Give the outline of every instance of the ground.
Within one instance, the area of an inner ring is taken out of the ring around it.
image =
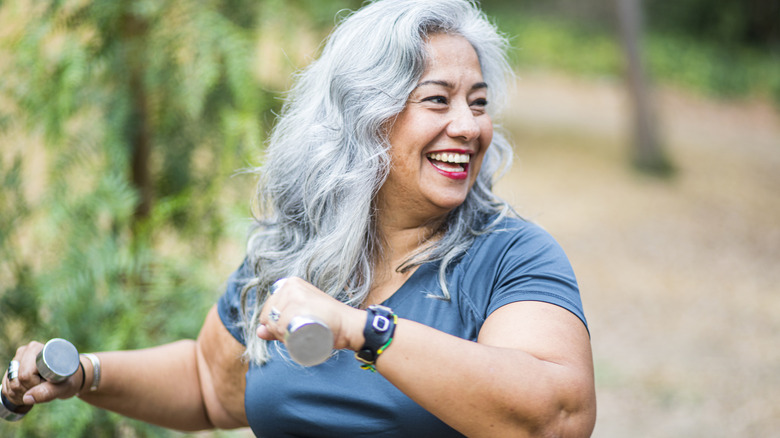
[[[770,103],[758,100],[727,102],[692,96],[679,91],[661,90],[656,98],[663,142],[678,171],[671,179],[660,179],[636,173],[627,163],[630,120],[622,84],[613,80],[581,80],[540,72],[521,74],[517,89],[511,96],[511,115],[503,120],[516,145],[516,162],[497,190],[525,216],[549,230],[565,248],[577,273],[592,337],[597,384],[598,416],[594,437],[770,437],[780,429],[780,170],[780,116]]]

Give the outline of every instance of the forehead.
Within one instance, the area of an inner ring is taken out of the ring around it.
[[[422,79],[434,79],[438,75],[447,75],[451,80],[456,77],[466,80],[482,81],[482,73],[477,53],[471,44],[462,35],[436,34],[429,37],[426,45],[427,59],[426,68]]]

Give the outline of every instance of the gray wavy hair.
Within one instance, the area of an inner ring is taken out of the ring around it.
[[[359,306],[368,295],[373,277],[373,263],[381,254],[380,237],[377,233],[374,198],[387,176],[390,165],[385,127],[401,112],[426,67],[426,41],[430,35],[445,33],[462,36],[469,41],[477,53],[485,82],[489,84],[488,97],[491,114],[503,105],[507,82],[512,74],[506,59],[507,42],[473,2],[466,0],[384,0],[373,2],[345,18],[328,37],[320,57],[299,74],[268,141],[265,163],[258,169],[257,221],[248,243],[248,259],[256,277],[249,279],[240,293],[248,358],[263,364],[267,357],[267,342],[256,337],[259,313],[267,297],[267,289],[278,278],[298,275],[332,296],[352,306]],[[512,155],[511,146],[501,132],[495,132],[475,183],[463,204],[451,212],[440,230],[442,238],[398,267],[401,272],[426,262],[440,261],[439,280],[444,294],[435,298],[450,299],[445,277],[448,265],[466,252],[477,236],[488,231],[497,220],[513,210],[492,193],[493,177],[504,166],[510,166]]]

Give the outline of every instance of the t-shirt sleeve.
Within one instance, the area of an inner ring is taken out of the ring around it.
[[[245,259],[241,266],[230,276],[227,282],[225,292],[219,299],[217,305],[218,314],[222,322],[228,331],[240,342],[244,345],[246,345],[244,337],[244,326],[242,318],[241,301],[240,297],[242,288],[252,277],[251,270],[248,260]]]
[[[568,310],[575,315],[587,326],[576,278],[570,263],[562,248],[546,231],[535,225],[527,223],[518,230],[505,231],[497,233],[495,242],[504,242],[495,248],[493,269],[486,270],[492,277],[492,291],[486,304],[485,317],[497,309],[507,304],[520,301],[538,301],[553,304]]]

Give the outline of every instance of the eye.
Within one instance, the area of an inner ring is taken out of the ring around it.
[[[483,98],[481,98],[474,100],[471,104],[472,106],[483,107],[483,108],[487,106],[489,104],[488,103],[487,99]]]
[[[481,115],[486,113],[486,107],[488,103],[487,99],[483,98],[478,98],[471,102],[470,106],[471,110],[474,115]]]
[[[430,102],[436,104],[447,105],[448,101],[446,97],[441,95],[438,95],[434,96],[430,96],[422,99],[422,102]]]

